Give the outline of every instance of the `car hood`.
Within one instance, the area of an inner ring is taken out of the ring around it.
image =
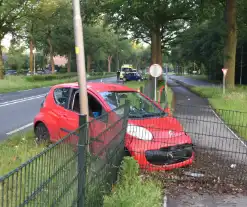
[[[139,120],[129,120],[128,124],[131,126],[139,126],[144,128],[151,132],[153,136],[153,141],[162,142],[164,142],[168,144],[172,144],[177,143],[175,144],[191,143],[191,139],[184,131],[182,126],[177,119],[167,116],[168,117],[156,118],[150,118]],[[132,127],[133,129],[134,131],[134,127]]]
[[[177,119],[176,119],[172,117],[168,116],[166,117],[153,118],[135,119],[130,119],[128,123],[131,125],[134,125],[143,127],[147,129],[153,133],[156,131],[167,131],[172,130],[175,132],[179,132],[183,131],[183,127],[182,126]]]

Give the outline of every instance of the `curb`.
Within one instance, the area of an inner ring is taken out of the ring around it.
[[[167,196],[165,195],[163,199],[163,206],[161,207],[167,207]]]

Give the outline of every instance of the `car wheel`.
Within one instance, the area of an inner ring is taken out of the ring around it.
[[[48,130],[44,123],[38,123],[36,126],[34,131],[35,131],[36,138],[38,143],[45,142],[49,142],[50,140],[50,135]]]

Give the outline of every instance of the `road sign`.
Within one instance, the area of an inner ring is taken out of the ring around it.
[[[224,75],[225,76],[226,76],[228,69],[224,68],[223,67],[222,71]]]
[[[150,66],[149,71],[149,72],[151,76],[156,78],[162,75],[162,67],[158,64],[154,64]]]

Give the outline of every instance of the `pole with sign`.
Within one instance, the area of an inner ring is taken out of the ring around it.
[[[225,82],[226,78],[226,76],[228,69],[223,68],[222,70],[223,74],[223,94],[225,94],[225,88],[226,82],[225,84],[226,80]]]
[[[162,75],[162,67],[158,64],[154,64],[150,66],[149,71],[150,74],[153,78],[154,76],[155,82],[155,84],[154,91],[155,89],[154,94],[154,100],[157,101],[157,78]]]

